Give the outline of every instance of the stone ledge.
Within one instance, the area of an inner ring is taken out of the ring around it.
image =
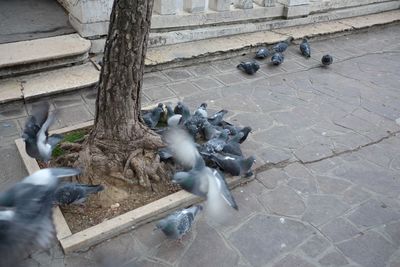
[[[159,70],[167,67],[174,67],[188,65],[194,62],[203,62],[217,59],[228,58],[246,51],[254,51],[257,46],[271,44],[285,40],[288,36],[292,36],[296,39],[300,39],[304,37],[314,37],[327,35],[341,33],[353,30],[366,28],[378,25],[386,24],[400,21],[400,9],[392,11],[352,18],[327,22],[322,22],[299,26],[290,27],[269,31],[265,31],[211,39],[166,46],[149,48],[147,53],[146,62],[147,71]]]
[[[108,220],[89,228],[74,234],[72,234],[68,225],[60,209],[56,206],[53,216],[55,225],[57,232],[57,237],[65,254],[77,251],[81,251],[106,240],[144,224],[155,220],[165,216],[170,213],[180,208],[183,208],[202,201],[203,199],[187,192],[181,189],[180,191],[118,216]],[[35,159],[31,158],[26,154],[24,142],[21,138],[15,141],[18,151],[29,174],[31,174],[40,169]],[[51,132],[59,134],[87,127],[93,125],[93,121],[89,121],[77,125],[56,130]],[[248,182],[254,179],[254,175],[252,177],[243,179],[239,177],[234,177],[231,179],[227,178],[228,187],[233,188],[241,184],[241,182]]]
[[[83,38],[76,34],[71,34],[69,35],[65,35],[47,38],[4,44],[0,44],[0,78],[20,74],[36,71],[42,69],[46,69],[81,62],[88,58],[88,53],[91,45],[90,41]]]

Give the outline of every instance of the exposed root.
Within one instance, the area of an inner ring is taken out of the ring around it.
[[[73,152],[77,152],[81,151],[82,147],[82,144],[76,143],[66,142],[64,142],[60,144],[60,147],[61,149]]]

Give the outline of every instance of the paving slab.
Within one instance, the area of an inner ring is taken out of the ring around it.
[[[15,100],[22,100],[23,98],[22,90],[22,86],[20,82],[14,78],[12,78],[8,79],[0,80],[0,104],[2,103],[9,102]]]

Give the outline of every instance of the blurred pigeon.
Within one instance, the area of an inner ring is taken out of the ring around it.
[[[332,64],[333,62],[333,57],[331,55],[327,54],[328,55],[324,55],[321,60],[323,66],[327,66]]]
[[[214,208],[221,207],[223,201],[235,209],[238,209],[237,205],[230,193],[222,174],[206,166],[204,161],[197,150],[193,141],[183,132],[175,132],[174,135],[178,140],[182,140],[185,142],[176,142],[174,150],[186,151],[186,156],[189,158],[195,158],[195,162],[192,168],[188,171],[184,171],[176,172],[172,178],[172,182],[180,185],[184,190],[201,197],[207,197],[208,205]]]
[[[194,115],[199,115],[205,118],[207,118],[208,114],[207,113],[207,103],[202,103],[199,107],[195,112]]]
[[[263,59],[269,56],[270,54],[270,50],[269,52],[268,48],[264,47],[259,48],[256,52],[256,53],[255,57],[259,59]]]
[[[185,130],[177,128],[172,128],[166,133],[165,137],[165,141],[168,146],[170,152],[175,160],[175,162],[182,166],[186,169],[192,169],[196,162],[196,158],[199,156],[198,151],[196,147],[193,143],[193,139],[191,137]]]
[[[54,134],[55,135],[48,136],[48,130],[50,126],[53,122],[55,117],[54,113],[49,115],[47,119],[40,129],[37,135],[37,146],[40,156],[40,157],[44,162],[48,162],[51,158],[52,152],[59,142],[61,142],[63,138],[63,136]]]
[[[234,176],[247,176],[245,177],[252,175],[251,168],[255,161],[255,157],[251,156],[246,159],[240,156],[233,155],[229,154],[223,154],[215,153],[210,155],[211,160],[215,162],[219,168],[228,173],[229,173]]]
[[[33,158],[42,160],[46,162],[50,160],[51,154],[55,147],[62,139],[62,135],[54,134],[48,137],[48,129],[53,121],[54,119],[54,114],[49,116],[49,104],[45,102],[39,106],[33,109],[32,114],[28,119],[25,124],[23,132],[22,137],[25,143],[25,147],[27,154]]]
[[[55,191],[54,195],[55,201],[58,205],[83,204],[86,200],[89,194],[94,194],[104,190],[104,187],[101,185],[90,185],[74,183],[64,183],[59,185]]]
[[[228,112],[229,111],[222,109],[224,110],[221,110],[216,113],[212,116],[208,118],[208,120],[212,125],[216,126],[220,124],[223,120],[223,118]]]
[[[3,263],[11,264],[16,262],[16,259],[20,259],[22,254],[34,247],[48,248],[55,234],[55,228],[52,221],[53,201],[54,194],[53,193],[59,182],[58,178],[77,175],[80,173],[79,170],[70,168],[49,168],[47,169],[42,169],[25,178],[20,182],[16,184],[5,192],[0,193],[0,207],[2,207],[0,213],[0,266],[12,266]],[[4,210],[4,207],[12,208],[12,210]]]
[[[197,214],[203,209],[201,205],[195,205],[189,208],[176,211],[165,218],[159,221],[156,225],[156,229],[162,230],[165,235],[169,238],[176,240],[181,240],[185,234],[187,234],[190,230],[194,220]]]
[[[277,43],[273,48],[274,51],[277,52],[281,53],[285,51],[286,51],[286,50],[293,39],[293,37],[289,37],[287,40]]]
[[[255,73],[259,70],[260,67],[258,63],[254,61],[243,61],[245,62],[241,62],[238,66],[237,64],[237,68],[241,70],[250,75],[254,74]]]
[[[284,59],[284,55],[281,53],[278,52],[274,54],[273,55],[271,58],[271,62],[272,60],[273,65],[279,65],[283,63]]]
[[[300,50],[303,56],[306,56],[304,57],[309,58],[311,55],[311,49],[307,39],[305,38],[304,38],[301,43],[300,46]]]
[[[161,102],[157,107],[150,111],[144,114],[143,115],[142,117],[146,125],[151,128],[155,128],[159,121],[161,116],[161,114],[163,111],[163,105]]]

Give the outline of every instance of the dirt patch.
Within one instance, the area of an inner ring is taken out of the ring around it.
[[[100,198],[105,197],[104,192],[96,195],[91,195],[82,206],[77,205],[59,206],[69,227],[73,234],[91,227],[112,218],[150,203],[176,192],[180,190],[179,186],[171,183],[169,179],[165,181],[161,181],[155,184],[152,191],[147,190],[138,185],[138,186],[133,185],[125,188],[116,194],[124,194],[123,200],[118,201],[106,206],[100,205]],[[80,146],[90,131],[90,127],[86,128],[64,133],[64,139],[53,152],[53,160],[48,164],[52,167],[72,167],[79,152]],[[41,169],[46,167],[43,162],[38,162]],[[170,164],[167,168],[171,170],[171,174],[175,167]]]

